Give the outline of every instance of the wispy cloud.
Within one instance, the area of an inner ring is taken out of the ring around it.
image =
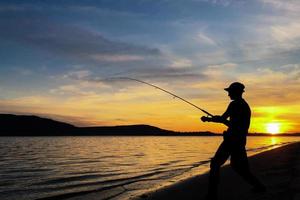
[[[283,1],[279,0],[260,0],[264,3],[270,5],[279,10],[289,11],[290,12],[295,12],[299,13],[300,6],[298,1],[290,0]]]
[[[235,70],[235,69],[238,65],[234,63],[224,63],[226,64],[216,65],[210,65],[204,70],[204,74],[209,77],[207,78],[209,79],[217,79],[228,80],[229,76],[233,74]]]
[[[226,6],[224,7],[229,6],[233,4],[241,3],[244,1],[240,0],[191,0],[197,2],[202,2],[211,3],[211,4],[224,6]]]
[[[271,33],[274,39],[278,41],[279,42],[291,42],[289,43],[296,42],[294,41],[300,39],[300,20],[299,23],[293,23],[282,25],[275,25],[271,27]]]
[[[139,55],[125,55],[127,54],[121,55],[108,55],[99,54],[95,55],[91,55],[91,58],[95,60],[95,61],[104,62],[115,62],[119,63],[120,62],[124,62],[137,61],[144,60],[144,57]]]
[[[69,78],[78,79],[82,79],[91,75],[92,72],[88,70],[75,70],[77,71],[72,71],[68,72],[62,76],[64,77],[62,78]]]
[[[32,75],[34,72],[32,70],[20,67],[12,67],[12,70],[21,75],[26,76]]]
[[[174,58],[173,57],[172,62],[170,66],[174,68],[187,68],[192,66],[193,65],[191,60],[184,58]]]
[[[205,44],[211,45],[215,46],[213,45],[217,45],[217,44],[213,39],[201,32],[199,32],[196,37],[195,39],[201,44],[202,44],[206,45]]]
[[[53,23],[45,19],[22,19],[20,15],[20,19],[0,20],[0,25],[1,31],[0,36],[9,40],[18,41],[23,43],[52,53],[58,56],[68,56],[68,57],[76,60],[81,59],[87,62],[98,61],[107,61],[111,62],[120,61],[124,62],[142,59],[142,56],[156,56],[160,55],[160,51],[157,49],[111,40],[105,38],[98,33],[89,31],[89,30],[75,26],[70,25]]]

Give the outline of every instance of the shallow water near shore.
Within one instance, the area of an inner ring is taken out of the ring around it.
[[[1,179],[0,188],[0,199],[6,200],[27,200],[60,196],[61,199],[68,197],[75,197],[80,194],[97,191],[97,199],[126,199],[157,187],[198,174],[204,173],[208,170],[209,159],[213,156],[223,137],[159,137],[155,136],[125,137],[117,137],[111,136],[109,137],[2,137],[0,143],[0,175]],[[248,137],[247,147],[249,156],[296,141],[300,141],[300,137]]]

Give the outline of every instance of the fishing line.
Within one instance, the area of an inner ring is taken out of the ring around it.
[[[183,101],[188,104],[194,107],[203,112],[209,116],[213,117],[211,116],[214,116],[205,110],[201,108],[187,100],[171,92],[160,87],[155,85],[138,79],[127,77],[117,77],[115,78],[111,78],[114,79],[123,79],[135,81],[140,83],[145,84],[149,86],[153,87],[166,93],[174,97],[175,98],[176,98]]]

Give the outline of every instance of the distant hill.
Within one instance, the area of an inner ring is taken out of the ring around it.
[[[209,132],[177,132],[158,128],[153,126],[147,125],[135,125],[113,126],[82,127],[77,127],[73,125],[66,123],[46,118],[35,116],[22,115],[4,114],[0,114],[0,136],[108,136],[112,135],[121,136],[220,136],[220,134],[216,134]],[[274,136],[274,135],[259,133],[249,133],[249,136]],[[300,136],[299,132],[294,134],[276,134],[276,136]]]
[[[19,115],[5,114],[0,114],[0,136],[107,136],[111,135],[124,136],[214,136],[217,135],[209,132],[176,132],[168,130],[160,129],[160,128],[148,125],[137,125],[115,126],[84,127],[77,127],[70,124],[36,116]]]
[[[84,135],[97,135],[101,132],[101,135],[120,135],[118,136],[127,135],[167,135],[175,132],[158,128],[153,126],[147,125],[125,125],[123,126],[112,126],[92,127],[84,127],[78,128],[80,133],[84,133]]]
[[[73,133],[78,128],[74,126],[69,124],[57,121],[51,119],[43,118],[36,116],[13,115],[11,114],[0,114],[0,136],[28,136],[26,135],[35,136],[36,136],[59,135],[61,135],[59,134],[66,135]]]
[[[113,135],[124,136],[129,135],[136,136],[140,135],[161,136],[215,136],[216,134],[209,132],[178,132],[162,129],[154,126],[146,125],[125,125],[121,126],[113,126],[91,127],[85,127],[79,128],[81,134],[86,135]]]

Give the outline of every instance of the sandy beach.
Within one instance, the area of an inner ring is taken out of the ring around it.
[[[235,200],[246,200],[250,199],[261,200],[300,200],[300,142],[291,144],[255,155],[249,158],[250,165],[252,170],[267,187],[267,192],[262,194],[255,193],[251,192],[251,187],[246,183],[232,170],[230,166],[224,166],[221,171],[221,175],[219,195],[219,200],[224,200],[228,199]],[[175,184],[150,193],[144,194],[137,198],[139,200],[164,200],[168,199],[177,200],[191,200],[195,199],[199,200],[204,199],[207,190],[208,180],[208,174],[204,174],[180,182]]]

